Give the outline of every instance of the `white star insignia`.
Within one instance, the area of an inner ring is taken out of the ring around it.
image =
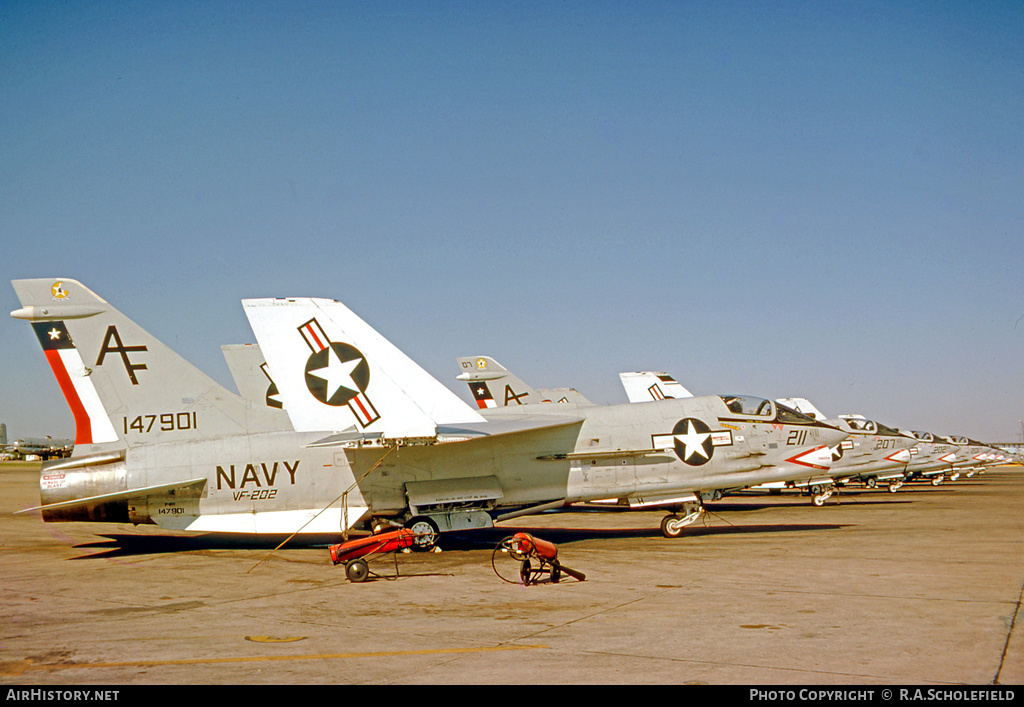
[[[704,433],[695,432],[692,422],[687,422],[687,431],[683,434],[675,435],[675,438],[685,447],[684,460],[688,459],[695,454],[698,454],[706,459],[711,459],[704,449],[704,442],[711,436],[710,432]]]
[[[361,363],[362,359],[358,358],[343,362],[339,358],[332,346],[328,353],[328,361],[326,366],[308,371],[310,374],[327,382],[326,400],[331,400],[339,389],[343,388],[357,394],[361,391],[352,378],[352,372]],[[324,373],[317,372],[324,371]]]
[[[51,340],[59,340],[61,332],[55,328],[47,332]]]

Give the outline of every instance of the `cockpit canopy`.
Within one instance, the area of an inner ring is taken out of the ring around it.
[[[769,400],[752,396],[732,395],[721,396],[727,407],[731,412],[737,415],[763,417],[770,419],[774,418],[774,408],[773,403]]]
[[[858,417],[853,417],[841,416],[853,430],[869,433],[873,434],[877,432],[878,425],[873,421]]]
[[[935,442],[935,436],[928,432],[915,431],[911,431],[913,436],[920,441],[931,442]]]
[[[876,435],[889,436],[902,436],[900,432],[897,430],[871,420],[868,420],[860,416],[841,416],[850,426],[854,430]]]
[[[779,403],[766,399],[753,396],[735,395],[726,395],[721,397],[730,411],[737,415],[747,417],[762,418],[766,421],[777,421],[781,423],[800,424],[820,424],[814,418],[799,412]]]

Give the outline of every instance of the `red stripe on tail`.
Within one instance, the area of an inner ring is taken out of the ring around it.
[[[72,412],[76,426],[76,435],[75,444],[92,444],[91,420],[82,403],[67,371],[59,350],[48,350],[44,352],[64,396]]]

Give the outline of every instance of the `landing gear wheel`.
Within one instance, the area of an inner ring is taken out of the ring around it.
[[[345,570],[347,579],[354,583],[359,583],[365,581],[369,573],[368,565],[366,561],[362,559],[355,559],[346,563]]]
[[[405,523],[405,527],[413,532],[415,538],[412,547],[414,551],[428,552],[436,546],[439,538],[439,530],[437,525],[433,520],[426,516],[415,516]]]
[[[812,504],[817,507],[822,507],[825,503],[827,497],[823,494],[817,494],[812,497]]]
[[[867,487],[872,489],[876,488],[877,484],[877,479],[874,477],[872,477],[867,479],[865,483]]]
[[[661,522],[661,531],[664,537],[669,538],[677,538],[682,535],[685,525],[682,521],[683,519],[676,515],[666,515]]]

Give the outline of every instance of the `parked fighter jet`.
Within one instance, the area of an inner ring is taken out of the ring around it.
[[[850,433],[850,437],[833,450],[833,465],[832,476],[840,482],[858,481],[873,489],[879,482],[887,482],[890,492],[896,492],[905,482],[906,468],[913,456],[910,450],[917,445],[917,440],[911,435],[856,414],[850,415],[841,415],[834,419],[827,418],[807,400],[802,398],[791,398],[779,400],[817,419],[824,420]]]
[[[991,446],[963,436],[947,436],[942,439],[957,447],[956,459],[953,463],[953,474],[957,476],[964,474],[969,478],[978,473],[983,473],[986,467],[1002,459],[997,450]]]
[[[996,449],[965,437],[945,437],[919,431],[910,432],[894,429],[897,434],[916,440],[916,444],[909,449],[910,457],[901,474],[904,480],[919,478],[930,479],[935,486],[946,478],[956,480],[962,472],[972,475],[980,471],[989,463],[998,462],[1001,458]],[[789,403],[797,409],[817,419],[826,419],[807,399],[788,399]],[[840,415],[841,418],[858,427],[865,427],[868,423],[862,415]],[[874,478],[878,481],[890,480],[890,490],[895,490],[892,486],[892,475],[897,472],[890,472],[887,476],[879,475]],[[850,445],[850,440],[845,440],[842,447]]]
[[[946,477],[946,473],[952,475],[956,458],[956,447],[951,443],[931,433],[923,431],[910,431],[911,435],[915,437],[917,443],[912,451],[912,458],[906,469],[906,477],[909,482],[919,479],[930,480],[933,485],[939,485]]]
[[[490,525],[490,521],[612,496],[633,507],[664,507],[672,510],[662,523],[663,534],[675,537],[702,512],[701,494],[768,481],[804,478],[829,467],[830,451],[846,434],[760,398],[737,396],[733,410],[718,396],[607,406],[555,403],[487,409],[485,417],[443,387],[341,303],[333,300],[299,298],[282,300],[243,300],[243,305],[295,430],[338,430],[321,443],[334,445],[348,457],[373,517],[410,522],[436,531]],[[389,456],[381,461],[380,449],[389,448]]]
[[[694,397],[691,393],[666,372],[624,372],[619,375],[631,403],[648,402],[659,400]],[[797,487],[809,490],[815,504],[820,506],[832,495],[834,482],[830,476],[818,474],[793,481],[781,481],[759,484],[754,488],[766,488],[772,490]],[[521,390],[530,388],[503,367],[493,365],[502,372],[496,377],[498,384],[507,379],[516,380],[516,389]],[[704,500],[718,500],[724,492],[735,489],[717,490],[711,494],[704,494]],[[470,389],[475,395],[473,378],[465,373],[457,377],[461,380],[469,380]],[[734,406],[738,405],[736,396],[722,396],[727,405]],[[466,362],[473,358],[459,358],[458,362],[464,371],[467,367]],[[503,405],[489,405],[486,407],[501,407],[511,405],[507,396]],[[486,357],[475,357],[481,361],[494,361]]]
[[[43,463],[40,481],[43,520],[153,523],[166,528],[236,533],[339,534],[367,511],[358,490],[344,494],[355,483],[346,456],[329,447],[313,445],[323,434],[280,430],[279,421],[265,406],[251,406],[203,374],[83,285],[71,280],[16,280],[12,283],[23,306],[11,315],[31,322],[76,421],[76,447],[70,459]]]
[[[889,491],[895,492],[903,485],[905,465],[911,460],[910,448],[915,444],[914,438],[858,415],[829,419],[803,397],[776,400],[780,404],[847,432],[850,436],[832,449],[832,464],[829,472],[810,479],[763,484],[756,487],[771,490],[786,488],[801,488],[809,492],[814,506],[822,506],[834,492],[836,482],[860,481],[873,488],[879,481],[889,482]],[[667,374],[662,372],[631,372],[619,374],[631,402],[637,402],[661,395],[690,395],[688,391]]]
[[[720,398],[665,401],[622,408],[550,404],[543,415],[515,413],[485,420],[339,303],[325,300],[258,300],[244,302],[295,430],[281,431],[280,420],[216,384],[83,285],[71,280],[20,280],[13,283],[23,306],[11,315],[31,322],[76,420],[76,453],[67,460],[44,463],[40,481],[43,519],[155,523],[166,528],[241,533],[341,533],[356,524],[403,520],[431,542],[439,530],[489,525],[493,520],[615,494],[636,506],[689,507],[691,519],[669,515],[663,525],[667,535],[679,535],[682,525],[697,516],[703,491],[773,479],[796,478],[830,462],[826,449],[844,436],[834,428],[779,409],[769,401],[749,398],[733,413]]]

